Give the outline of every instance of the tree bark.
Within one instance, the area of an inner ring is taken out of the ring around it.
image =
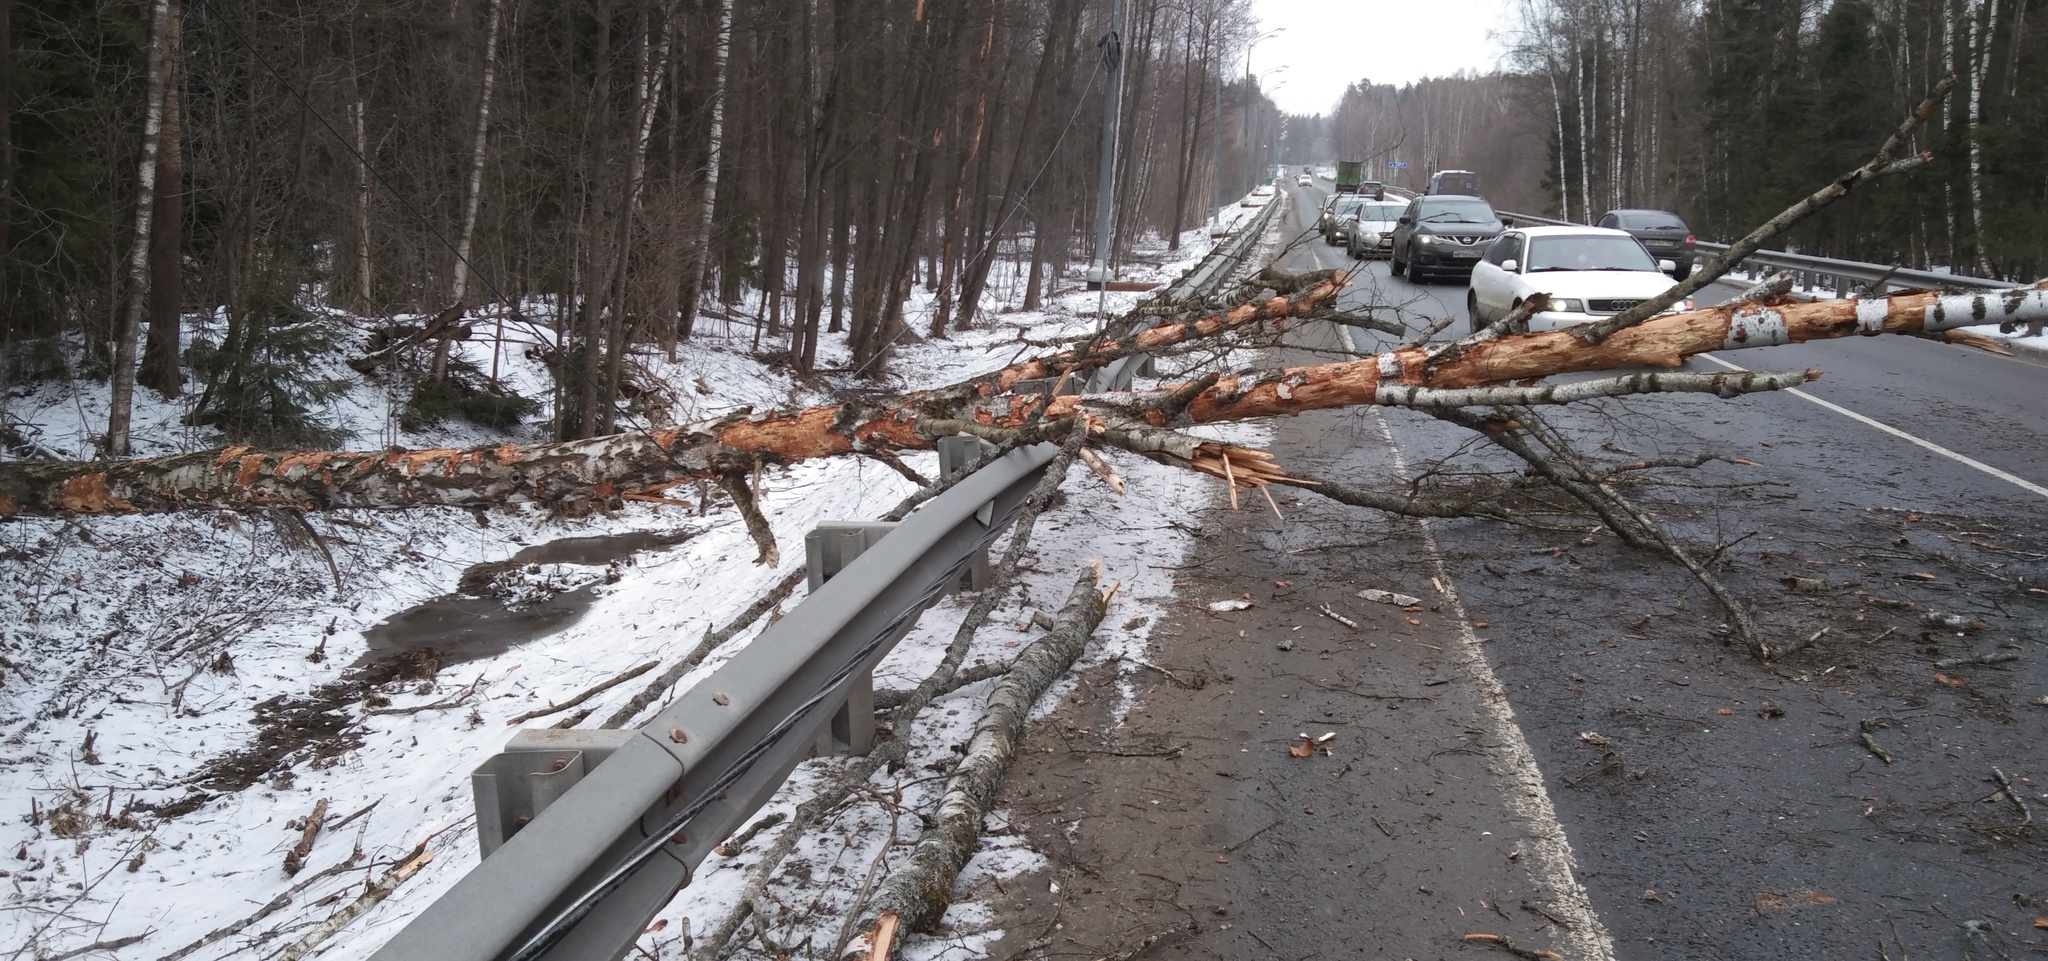
[[[2048,281],[2039,286],[1979,294],[1907,294],[1889,298],[1786,304],[1737,304],[1660,317],[1589,347],[1565,331],[1467,339],[1453,344],[1401,349],[1351,362],[1279,369],[1225,377],[1143,395],[972,397],[980,391],[953,391],[730,417],[710,424],[547,444],[357,453],[252,450],[246,447],[122,463],[0,463],[0,516],[160,512],[199,507],[397,508],[427,505],[486,506],[510,503],[573,504],[652,497],[686,479],[715,477],[738,466],[854,453],[869,447],[927,449],[937,437],[965,431],[1000,436],[1039,421],[1085,416],[1092,432],[1149,430],[1224,422],[1383,402],[1381,391],[1387,387],[1472,388],[1564,373],[1647,366],[1674,367],[1691,354],[1882,333],[1914,334],[1990,322],[2048,321]],[[1180,462],[1233,449],[1209,444],[1183,450],[1168,444],[1151,452]],[[1731,373],[1701,380],[1696,389],[1731,391],[1745,376]]]
[[[110,457],[122,457],[128,455],[136,368],[136,329],[146,308],[149,286],[149,256],[158,159],[164,110],[165,69],[170,0],[153,0],[151,6],[142,143],[138,165],[137,197],[131,251],[128,267],[128,291],[114,326],[114,347],[109,420],[104,448]]]
[[[1097,590],[1097,571],[1091,567],[1081,573],[1051,630],[1022,651],[989,698],[987,712],[977,725],[927,831],[919,839],[907,864],[891,873],[863,914],[871,920],[856,952],[864,956],[889,956],[894,945],[876,929],[897,930],[891,915],[907,930],[932,930],[951,902],[959,872],[978,849],[983,818],[1012,760],[1034,704],[1080,657],[1105,613],[1108,597]]]
[[[714,212],[723,152],[723,123],[726,94],[725,83],[732,24],[731,0],[714,0],[717,25],[712,44],[713,78],[709,96],[710,118],[706,144],[703,192],[690,214],[689,231],[684,245],[686,261],[681,299],[680,337],[687,340],[692,334],[709,254],[708,247],[711,219]]]
[[[149,325],[136,382],[168,398],[180,396],[183,384],[181,365],[181,316],[184,292],[182,226],[183,164],[180,82],[182,78],[182,3],[172,0],[167,15],[163,117],[157,179],[154,189],[158,208],[150,242]]]

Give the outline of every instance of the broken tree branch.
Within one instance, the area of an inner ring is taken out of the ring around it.
[[[978,848],[984,815],[1013,757],[1033,705],[1080,656],[1105,612],[1108,596],[1097,591],[1098,570],[1090,566],[1079,575],[1053,629],[1023,650],[993,694],[928,828],[919,839],[907,865],[888,875],[865,913],[874,918],[864,936],[862,954],[887,956],[897,926],[886,919],[900,919],[902,929],[930,930],[952,901],[952,890],[959,873]]]
[[[1937,83],[1934,89],[1901,123],[1866,163],[1849,171],[1751,231],[1682,282],[1660,294],[1603,321],[1571,328],[1571,332],[1585,343],[1597,345],[1619,331],[1638,325],[1686,298],[1723,275],[1759,249],[1763,243],[1843,197],[1866,182],[1916,167],[1932,159],[1931,152],[1893,162],[1892,156],[1917,127],[1929,119],[1958,84],[1958,76],[1952,72]]]

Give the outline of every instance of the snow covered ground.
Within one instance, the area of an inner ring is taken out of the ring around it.
[[[365,959],[478,861],[468,774],[511,736],[510,718],[558,702],[645,661],[673,661],[803,563],[802,535],[820,520],[873,518],[912,488],[880,463],[849,457],[800,464],[763,477],[763,505],[785,554],[778,568],[764,567],[731,509],[636,504],[611,514],[554,517],[538,510],[279,513],[192,512],[169,516],[8,522],[0,525],[0,937],[17,958],[163,959],[199,942],[188,958],[277,957],[423,843],[433,859],[380,904],[304,957]],[[1070,477],[1067,504],[1042,518],[1022,585],[983,632],[968,660],[1005,658],[1030,639],[1029,612],[1058,607],[1078,565],[1097,557],[1120,590],[1089,661],[1142,657],[1148,622],[1172,596],[1171,570],[1190,544],[1179,526],[1220,491],[1203,478],[1134,458],[1118,459],[1128,490],[1121,498],[1084,470]],[[860,799],[800,847],[786,881],[772,889],[771,939],[826,950],[841,935],[841,915],[893,838],[915,831],[900,807]],[[823,399],[835,378],[800,384],[750,355],[752,329],[710,322],[674,365],[655,355],[638,359],[673,389],[681,422],[747,405],[777,406]],[[905,347],[891,365],[891,389],[943,384],[1004,365],[1025,346],[1092,331],[1097,294],[1074,291],[1037,313],[997,312],[976,332]],[[44,448],[61,456],[86,457],[106,415],[105,388],[46,385],[7,397],[5,415]],[[641,940],[648,957],[674,958],[734,906],[744,871],[771,833],[734,859],[712,859]],[[875,798],[927,805],[944,785],[923,769],[965,739],[992,681],[935,703],[911,736],[920,747],[901,775],[878,775]],[[998,835],[969,867],[944,935],[911,939],[910,958],[973,957],[995,935],[973,897],[983,881],[1031,866],[1037,855]],[[390,389],[360,382],[325,411],[359,446],[494,443],[508,434],[452,425],[409,433],[398,426]],[[458,355],[528,394],[543,392],[542,372],[524,349],[545,342],[546,330],[511,324],[501,345],[486,338],[457,343]],[[878,688],[909,688],[924,676],[952,634],[963,600],[936,606],[877,672]],[[135,447],[142,454],[209,448],[220,439],[180,423],[185,407],[139,390]],[[1191,231],[1177,256],[1145,250],[1160,265],[1126,269],[1124,279],[1175,277],[1208,250],[1206,231]],[[789,811],[843,760],[808,761],[763,815]],[[631,680],[596,698],[581,726],[595,726],[645,683]],[[284,863],[319,805],[325,826],[294,875]],[[695,683],[752,638],[766,618],[709,658],[677,688]],[[1259,428],[1238,427],[1226,436],[1258,444]],[[1143,295],[1110,293],[1112,314]],[[933,456],[904,458],[930,475]],[[402,647],[432,643],[433,656]]]

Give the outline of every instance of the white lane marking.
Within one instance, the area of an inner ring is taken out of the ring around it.
[[[1508,783],[1504,798],[1511,811],[1525,822],[1529,830],[1527,857],[1533,873],[1552,891],[1556,909],[1571,926],[1557,935],[1565,956],[1586,961],[1613,961],[1613,938],[1599,918],[1586,888],[1576,879],[1574,855],[1551,800],[1532,751],[1519,726],[1504,691],[1490,665],[1427,518],[1417,521],[1442,593],[1458,625],[1462,666],[1478,685],[1480,699],[1494,738],[1502,747],[1506,764],[1502,775]],[[1371,408],[1398,475],[1406,477],[1405,462],[1381,408]],[[1356,345],[1346,325],[1334,324],[1346,352],[1357,354]]]
[[[1797,388],[1788,388],[1785,392],[1886,433],[2040,496],[2048,497],[2048,488],[1987,464],[1945,447],[1842,406],[1817,397]],[[1733,371],[1742,371],[1747,369],[1707,353],[1698,356]]]

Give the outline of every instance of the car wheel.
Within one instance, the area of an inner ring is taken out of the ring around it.
[[[1476,293],[1468,290],[1467,301],[1467,308],[1468,318],[1471,328],[1475,330],[1485,325],[1485,321],[1483,317],[1476,298]]]
[[[1673,276],[1675,280],[1682,281],[1686,280],[1692,272],[1694,268],[1693,264],[1689,263],[1680,264]]]
[[[1396,278],[1404,278],[1406,271],[1406,265],[1398,256],[1390,252],[1389,259],[1389,271],[1390,275]]]

